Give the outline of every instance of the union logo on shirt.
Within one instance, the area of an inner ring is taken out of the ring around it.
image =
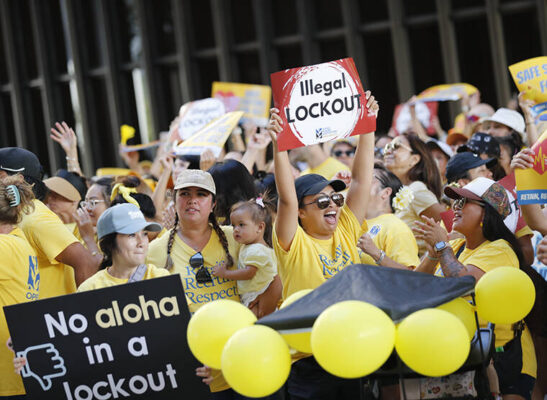
[[[352,264],[351,255],[347,251],[343,250],[340,243],[336,248],[335,254],[335,258],[331,258],[323,254],[319,254],[319,256],[321,263],[324,277],[327,279],[333,276],[344,268],[348,265]]]

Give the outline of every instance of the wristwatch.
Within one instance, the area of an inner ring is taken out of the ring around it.
[[[442,241],[435,243],[434,247],[436,252],[441,252],[445,249],[449,247],[451,245],[447,242],[445,241]]]

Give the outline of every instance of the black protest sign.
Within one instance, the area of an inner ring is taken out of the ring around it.
[[[28,399],[100,400],[129,398],[134,399],[208,399],[209,389],[195,374],[195,370],[200,364],[190,353],[186,339],[187,325],[190,317],[179,275],[165,277],[4,307],[6,317],[16,353],[27,358],[27,364],[22,371],[23,379]]]

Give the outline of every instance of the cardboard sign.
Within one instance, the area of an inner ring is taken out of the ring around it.
[[[56,400],[107,399],[125,398],[138,399],[209,399],[209,388],[195,374],[195,368],[201,365],[190,353],[186,340],[186,329],[190,317],[179,275],[173,275],[149,280],[4,307],[5,313],[16,354],[28,358],[22,373],[27,399]]]
[[[417,102],[415,106],[417,118],[425,128],[428,134],[435,134],[436,132],[433,122],[438,110],[438,102]],[[395,109],[392,122],[392,127],[398,135],[403,133],[412,127],[410,110],[408,104],[398,104]]]
[[[455,101],[461,99],[465,94],[470,95],[477,92],[479,90],[472,85],[465,83],[456,83],[454,84],[447,84],[437,85],[429,88],[420,93],[417,97],[420,101],[426,102],[449,101]]]
[[[543,56],[525,60],[508,67],[512,77],[519,91],[526,91],[525,98],[532,100],[536,103],[542,103],[547,102],[547,56]]]
[[[531,149],[535,152],[533,168],[525,169],[515,169],[515,173],[517,192],[517,197],[519,204],[542,204],[547,203],[547,176],[546,172],[547,168],[547,131],[545,131]]]
[[[242,111],[246,114],[242,117],[242,122],[250,121],[261,127],[265,127],[268,122],[271,97],[271,87],[264,85],[256,85],[226,82],[213,82],[211,96],[224,102],[227,112],[232,111]]]
[[[186,140],[209,123],[225,113],[225,108],[223,102],[217,99],[208,98],[201,100],[195,101],[184,104],[179,111],[179,115],[180,119],[178,129],[179,136],[181,140]]]
[[[133,145],[122,145],[121,147],[121,151],[124,152],[130,152],[139,151],[159,146],[160,142],[161,141],[158,140],[143,144]]]
[[[205,149],[210,148],[213,152],[216,158],[219,156],[227,139],[240,120],[244,113],[241,111],[235,111],[223,115],[210,123],[202,129],[183,142],[175,148],[175,155],[201,155]]]
[[[360,81],[353,59],[347,58],[325,63],[280,71],[271,75],[273,94],[275,107],[280,110],[280,115],[284,122],[282,133],[278,136],[278,146],[280,151],[323,142],[344,138],[349,136],[373,132],[376,128],[376,117],[367,113],[364,89]]]

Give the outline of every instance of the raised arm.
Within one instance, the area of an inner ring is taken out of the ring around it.
[[[278,152],[277,140],[277,136],[282,130],[283,121],[279,115],[279,110],[275,108],[270,109],[271,115],[268,127],[268,131],[272,140],[274,147],[274,170],[275,178],[278,194],[278,207],[275,225],[275,232],[280,245],[285,251],[289,250],[298,225],[298,202],[291,167],[288,156],[287,151]]]
[[[346,200],[348,206],[358,220],[360,224],[364,221],[372,178],[374,163],[374,133],[367,133],[360,135],[352,168],[352,179],[349,188]],[[373,115],[377,117],[379,108],[378,103],[368,90],[365,94],[367,101],[366,105],[369,115]]]
[[[55,124],[55,128],[51,128],[50,138],[59,144],[63,149],[65,151],[67,163],[67,170],[79,174],[80,176],[84,176],[81,170],[78,159],[77,138],[72,128],[70,127],[63,121],[62,123],[56,122]]]

